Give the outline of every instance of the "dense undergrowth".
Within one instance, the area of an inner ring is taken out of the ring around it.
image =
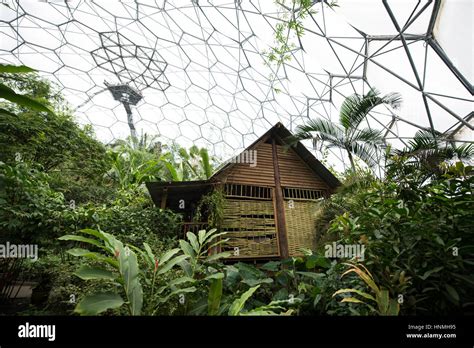
[[[379,179],[366,169],[358,168],[339,175],[344,184],[331,198],[321,203],[316,237],[318,250],[303,250],[304,256],[258,264],[225,262],[228,253],[209,255],[208,249],[226,238],[219,231],[211,230],[179,237],[181,216],[154,206],[143,185],[148,180],[189,180],[209,178],[216,161],[203,148],[184,149],[175,144],[166,145],[146,136],[105,146],[95,139],[90,127],[81,127],[74,122],[66,103],[50,84],[33,74],[2,74],[2,81],[41,102],[55,112],[42,112],[20,104],[2,103],[0,114],[0,242],[39,244],[39,261],[23,263],[22,277],[36,281],[39,295],[19,314],[185,315],[374,315],[472,313],[474,302],[474,229],[473,170],[466,158],[472,157],[472,148],[456,149],[449,143],[438,143],[422,132],[404,151],[384,151],[384,175]],[[328,257],[325,246],[334,242],[343,245],[364,245],[364,259]]]

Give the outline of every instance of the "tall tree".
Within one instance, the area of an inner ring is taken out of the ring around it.
[[[353,171],[355,171],[354,155],[370,166],[376,165],[376,160],[375,156],[378,150],[385,145],[384,138],[382,132],[378,130],[360,127],[362,122],[372,110],[376,107],[384,104],[396,109],[401,105],[401,96],[397,93],[391,93],[381,97],[379,93],[376,89],[371,89],[367,94],[363,95],[355,94],[346,98],[340,109],[339,124],[323,119],[315,119],[308,121],[306,125],[298,126],[295,134],[292,138],[293,142],[309,139],[314,139],[322,142],[328,148],[339,148],[345,150],[348,156]]]

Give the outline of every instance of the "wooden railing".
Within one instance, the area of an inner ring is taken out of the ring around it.
[[[186,233],[188,232],[192,232],[195,234],[197,234],[199,230],[203,230],[203,229],[207,230],[209,228],[209,224],[206,222],[186,222],[182,223],[181,235],[177,237],[186,239]]]

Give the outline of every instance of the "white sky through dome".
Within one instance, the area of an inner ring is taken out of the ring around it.
[[[184,146],[195,144],[207,147],[222,159],[235,154],[279,121],[292,130],[309,118],[320,117],[337,121],[339,107],[346,96],[376,87],[383,93],[400,92],[404,101],[401,110],[376,109],[364,125],[383,130],[388,140],[399,147],[421,128],[444,132],[463,128],[457,140],[472,141],[472,115],[473,49],[472,35],[473,4],[471,0],[430,1],[426,0],[338,0],[338,7],[331,9],[317,1],[312,8],[318,12],[304,20],[305,33],[301,40],[291,39],[296,45],[291,60],[280,66],[266,63],[262,52],[274,46],[274,26],[283,19],[278,13],[282,8],[270,0],[250,1],[67,1],[8,1],[0,7],[0,62],[31,66],[59,85],[81,124],[92,124],[99,139],[105,142],[130,135],[125,109],[106,89],[103,81],[130,83],[140,88],[144,98],[133,110],[136,131],[160,135],[164,141],[174,140]],[[342,153],[336,151],[333,159],[345,159]],[[141,76],[130,82],[126,76]],[[396,23],[404,34],[402,41]]]

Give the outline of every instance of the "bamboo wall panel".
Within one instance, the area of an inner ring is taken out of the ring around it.
[[[285,213],[289,251],[290,256],[298,256],[302,255],[301,248],[305,248],[315,250],[315,227],[317,216],[318,203],[313,201],[293,201],[293,208],[290,208],[288,200],[285,200]]]
[[[296,153],[293,149],[289,148],[287,149],[282,146],[277,146],[278,159],[280,175],[281,185],[284,186],[308,188],[324,190],[328,189],[327,184],[316,174],[309,167]]]
[[[273,165],[271,144],[262,143],[255,148],[256,152],[256,165],[252,167],[249,163],[236,163],[233,168],[230,169],[226,176],[226,182],[267,186],[274,186],[274,172]]]
[[[238,247],[238,255],[233,254],[232,258],[259,257],[269,257],[278,256],[277,233],[275,223],[274,209],[272,200],[265,201],[261,200],[233,199],[227,198],[224,207],[224,218],[221,227],[221,232],[227,232],[226,238],[231,238],[222,248],[222,251],[229,251],[234,252]]]

